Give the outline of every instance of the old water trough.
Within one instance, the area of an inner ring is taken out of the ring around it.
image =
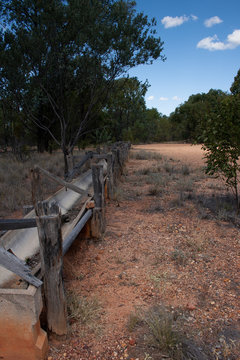
[[[11,360],[41,360],[45,359],[48,349],[48,342],[47,333],[41,328],[40,317],[43,307],[43,290],[42,281],[35,277],[29,281],[19,283],[23,285],[18,286],[18,282],[17,271],[12,270],[11,259],[13,259],[13,263],[18,262],[20,267],[26,272],[26,259],[30,259],[39,252],[39,229],[35,227],[8,231],[0,238],[0,259],[3,266],[0,266],[0,359]],[[104,184],[114,183],[119,174],[120,169],[123,163],[119,155],[120,153],[118,149],[113,149],[112,154],[107,156],[97,155],[94,160],[101,164],[93,165],[92,169],[83,174],[70,183],[80,190],[77,192],[65,187],[61,189],[48,199],[46,203],[49,209],[57,206],[60,216],[66,214],[73,208],[75,204],[85,202],[77,216],[70,222],[60,225],[61,231],[62,246],[61,255],[65,254],[86,223],[91,220],[92,226],[91,234],[94,236],[94,232],[97,228],[102,231],[101,225],[99,228],[99,214],[104,214],[104,201],[102,202],[104,195]],[[35,219],[35,210],[33,210],[24,217],[29,220],[30,224]],[[90,207],[86,207],[86,203],[92,199],[92,194],[94,198],[95,210]],[[99,183],[94,180],[94,171],[98,172]],[[125,146],[126,152],[123,158],[126,160],[129,148],[129,146]],[[55,331],[55,333],[61,335],[61,325],[56,327],[60,332]],[[44,277],[44,294],[46,302],[45,286],[46,279]],[[31,271],[30,276],[35,274],[37,271]],[[62,333],[66,333],[66,323]],[[36,217],[38,226],[40,217]],[[59,312],[55,318],[61,318]],[[113,191],[110,185],[108,191]],[[27,279],[26,274],[24,274],[23,279]],[[47,328],[54,332],[54,328]],[[40,262],[37,267],[41,269]],[[108,158],[109,162],[105,162]],[[67,316],[63,314],[63,318]],[[53,313],[55,310],[53,306]]]

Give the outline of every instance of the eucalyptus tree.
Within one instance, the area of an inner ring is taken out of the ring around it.
[[[144,120],[146,108],[145,100],[144,98],[146,93],[149,86],[147,80],[145,83],[141,83],[135,76],[131,78],[121,78],[116,80],[111,90],[111,93],[107,101],[104,113],[105,113],[105,119],[106,125],[110,128],[112,135],[113,139],[117,141],[125,139],[126,140],[133,140],[132,133],[135,123],[138,121],[142,122]]]
[[[166,60],[162,53],[164,44],[156,34],[156,23],[154,19],[150,20],[142,13],[136,13],[134,1],[114,0],[6,0],[1,6],[1,16],[5,27],[1,34],[0,47],[0,79],[2,87],[1,98],[11,97],[19,112],[24,112],[26,125],[33,124],[42,130],[47,132],[55,142],[63,151],[65,163],[65,176],[68,171],[68,157],[84,132],[88,131],[91,118],[105,105],[107,97],[115,79],[127,73],[130,68],[142,64],[150,64],[157,59]]]
[[[170,120],[172,127],[173,140],[181,140],[196,141],[198,137],[199,133],[202,134],[201,124],[204,124],[205,119],[209,114],[216,113],[217,115],[218,111],[219,101],[227,96],[227,94],[220,90],[210,89],[208,93],[201,93],[195,94],[190,96],[187,101],[177,107],[175,111],[170,116]]]
[[[240,95],[240,69],[239,69],[236,76],[235,75],[234,80],[231,86],[230,90],[233,95]]]

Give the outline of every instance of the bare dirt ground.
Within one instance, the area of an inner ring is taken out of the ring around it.
[[[135,145],[115,194],[115,200],[106,202],[106,232],[100,241],[87,240],[76,242],[65,258],[64,273],[65,287],[69,295],[70,321],[69,336],[64,340],[50,340],[49,360],[76,359],[127,359],[131,360],[180,359],[225,359],[240,360],[240,344],[239,272],[240,266],[239,218],[236,214],[230,193],[226,191],[224,184],[218,180],[204,176],[202,169],[203,164],[201,147],[184,144]]]
[[[190,164],[193,166],[203,166],[204,162],[203,158],[204,154],[203,150],[201,149],[201,145],[178,144],[174,143],[168,143],[166,144],[154,144],[142,145],[134,146],[135,151],[136,150],[142,150],[155,152],[159,153],[164,156],[166,156],[170,159],[171,158],[177,160],[179,160],[185,164]]]

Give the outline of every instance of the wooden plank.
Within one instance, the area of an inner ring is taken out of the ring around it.
[[[55,202],[50,205],[46,202],[39,202],[35,210],[38,215],[36,218],[38,230],[40,247],[41,265],[44,282],[44,293],[47,316],[48,329],[58,335],[63,335],[67,334],[67,317],[66,302],[63,285],[62,272],[63,261],[62,250],[61,217],[60,217],[59,208]]]
[[[52,174],[46,170],[41,168],[42,167],[36,166],[35,168],[39,169],[39,171],[52,180],[67,188],[68,188],[82,195],[87,193],[87,191],[85,190],[83,190],[76,186],[63,180],[59,177],[55,175]]]
[[[112,166],[113,168],[113,157],[112,153],[108,153],[107,156],[107,193],[108,199],[113,199],[113,190],[114,184]]]
[[[7,269],[7,270],[11,271],[32,285],[36,287],[38,287],[42,285],[42,281],[37,278],[31,274],[31,271],[24,261],[21,260],[14,255],[3,248],[0,248],[0,265]]]
[[[96,159],[101,159],[99,160],[103,159],[107,159],[107,154],[93,154],[93,158]]]
[[[90,208],[83,216],[71,232],[66,238],[63,243],[63,255],[65,255],[74,241],[77,237],[87,222],[91,217],[93,212]]]
[[[112,167],[113,179],[114,185],[117,185],[117,182],[119,178],[119,167],[117,150],[115,149],[113,149],[112,152],[112,157],[113,155],[112,162]]]
[[[35,218],[22,218],[20,219],[0,219],[0,231],[3,230],[15,230],[19,229],[32,228],[37,226]],[[69,216],[67,214],[63,214],[61,217],[61,221],[63,222],[67,221]]]
[[[103,166],[101,165],[92,165],[92,177],[94,192],[94,200],[97,208],[102,208],[104,205],[104,190],[103,171]]]
[[[34,218],[24,218],[20,219],[0,219],[0,230],[12,230],[28,228],[36,227],[36,219]]]
[[[94,193],[95,208],[93,210],[93,214],[91,222],[91,232],[92,236],[96,238],[100,238],[102,235],[105,229],[105,219],[104,198],[104,191],[103,170],[103,166],[99,165],[92,165],[92,174]]]

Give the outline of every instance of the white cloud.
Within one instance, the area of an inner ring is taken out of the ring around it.
[[[223,22],[223,20],[222,20],[217,16],[213,16],[215,17],[212,17],[208,19],[207,18],[204,22],[204,25],[207,27],[211,27],[216,24],[219,24]]]
[[[192,20],[196,21],[197,19],[198,21],[198,17],[194,15],[191,15]]]
[[[146,99],[150,101],[154,100],[154,96],[150,96]]]
[[[168,98],[166,97],[160,97],[159,100],[162,101],[168,101]]]
[[[227,35],[227,39],[225,42],[219,41],[217,35],[211,36],[213,37],[208,37],[203,39],[198,42],[197,47],[198,48],[206,49],[210,51],[223,50],[234,49],[239,46],[240,46],[240,30],[239,29],[235,30],[234,30],[232,34]]]
[[[239,30],[234,30],[233,33],[228,35],[227,40],[229,44],[230,44],[232,49],[240,45],[240,30],[238,29]]]
[[[190,18],[185,15],[177,17],[179,16],[174,17],[168,16],[164,17],[161,21],[165,28],[169,28],[179,26],[183,24],[183,23],[188,21],[189,19]]]
[[[180,101],[180,98],[178,96],[174,96],[173,95],[172,100],[176,101]]]
[[[199,18],[198,17],[192,14],[191,16],[185,16],[187,15],[173,17],[169,16],[165,16],[161,21],[165,28],[169,28],[179,26],[183,24],[185,22],[189,21],[191,19],[195,21]]]

